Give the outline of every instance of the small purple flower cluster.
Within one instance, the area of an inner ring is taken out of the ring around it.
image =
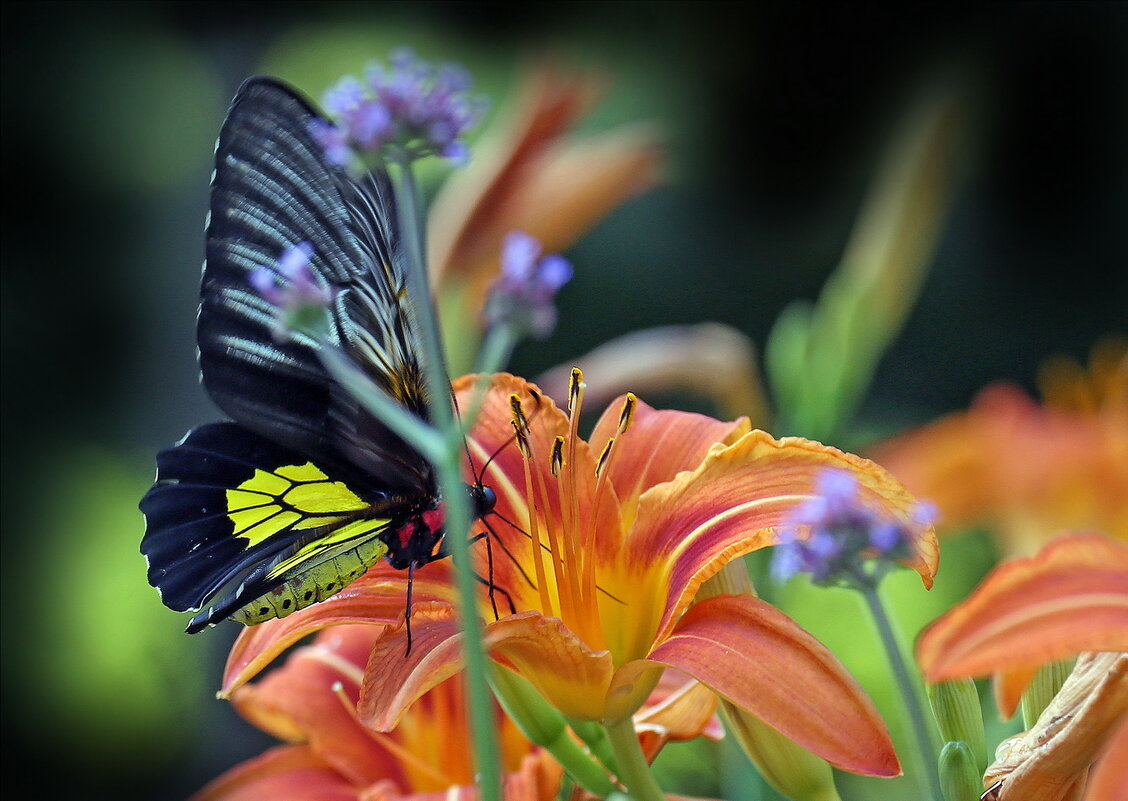
[[[277,308],[276,335],[280,340],[290,331],[318,321],[334,296],[333,289],[318,280],[309,264],[313,254],[313,246],[308,242],[302,242],[285,249],[274,268],[260,266],[251,272],[248,280],[252,287],[266,300]]]
[[[815,583],[830,583],[842,578],[859,575],[864,559],[875,559],[889,562],[908,555],[912,535],[903,524],[878,516],[860,501],[858,480],[847,471],[829,468],[818,475],[816,494],[799,504],[791,511],[781,532],[781,540],[773,552],[772,576],[781,583],[801,572],[809,573]],[[932,504],[919,503],[913,515],[913,522],[923,526],[930,524],[936,515]],[[809,531],[807,538],[799,539],[801,528]]]
[[[560,254],[542,255],[542,244],[526,232],[514,231],[508,234],[504,242],[500,275],[491,288],[484,310],[485,323],[489,326],[503,324],[511,326],[520,333],[542,338],[551,333],[556,323],[556,311],[553,301],[558,290],[571,279],[573,272],[571,264]]]
[[[368,68],[362,81],[352,76],[345,76],[323,96],[323,106],[336,121],[315,120],[311,124],[311,134],[324,148],[329,161],[340,166],[353,165],[359,155],[379,152],[390,146],[397,146],[411,159],[436,154],[458,163],[466,161],[469,152],[461,137],[485,112],[486,98],[470,94],[471,80],[465,69],[452,63],[436,67],[419,58],[407,47],[393,52],[388,69],[378,64]]]

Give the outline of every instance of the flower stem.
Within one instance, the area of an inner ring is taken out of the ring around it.
[[[433,308],[427,272],[421,204],[409,159],[405,156],[397,161],[398,169],[392,175],[401,238],[407,263],[404,270],[409,295],[416,300],[412,309],[413,321],[420,329],[420,340],[426,350],[422,357],[432,423],[444,436],[446,446],[433,462],[445,506],[446,542],[455,564],[466,671],[467,695],[473,745],[482,801],[501,801],[500,759],[495,729],[495,715],[487,679],[488,662],[482,646],[482,629],[477,613],[477,587],[471,566],[468,531],[472,522],[469,498],[460,471],[462,432],[453,415],[450,384],[446,373],[438,322]]]
[[[920,697],[911,676],[887,614],[878,594],[875,580],[869,577],[857,577],[856,585],[865,598],[878,629],[910,719],[911,726],[917,747],[918,762],[922,762],[932,798],[938,801],[943,798],[937,768],[936,749]]]
[[[573,781],[596,797],[606,797],[616,789],[606,770],[585,751],[571,734],[567,721],[561,713],[545,701],[525,679],[495,663],[491,667],[491,686],[501,706],[531,742],[549,751]],[[603,731],[602,727],[592,723],[596,727]]]
[[[632,801],[665,801],[665,797],[652,772],[639,743],[632,719],[629,715],[606,725],[610,742],[619,771],[619,779],[623,782]]]

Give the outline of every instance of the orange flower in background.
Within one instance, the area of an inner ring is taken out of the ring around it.
[[[595,74],[576,74],[546,64],[527,71],[513,112],[475,145],[475,156],[467,168],[451,175],[435,198],[430,210],[428,252],[433,285],[439,289],[445,304],[452,296],[457,302],[460,317],[476,321],[490,282],[498,273],[503,240],[511,231],[521,230],[539,240],[545,252],[562,252],[592,225],[626,199],[656,184],[663,157],[653,125],[637,124],[580,136],[569,132],[604,92],[605,79]]]
[[[194,801],[238,801],[242,799],[363,799],[367,801],[470,799],[478,797],[465,703],[459,677],[437,684],[406,712],[394,732],[378,733],[361,724],[355,710],[369,653],[384,631],[380,626],[355,625],[327,628],[310,644],[294,651],[285,664],[257,684],[242,686],[231,695],[231,702],[244,717],[259,728],[291,744],[277,747],[221,775],[195,796]],[[549,755],[529,744],[509,719],[499,712],[497,725],[506,801],[551,801],[558,792],[562,771]]]
[[[467,444],[477,466],[490,460],[481,479],[497,493],[497,517],[485,519],[492,526],[493,570],[480,561],[478,568],[511,598],[517,612],[495,620],[484,599],[485,639],[494,661],[526,678],[547,701],[572,719],[613,723],[628,718],[642,706],[665,668],[676,668],[839,767],[875,775],[895,776],[900,769],[885,727],[869,699],[830,652],[785,615],[752,595],[721,595],[693,603],[699,587],[729,561],[776,541],[776,528],[795,505],[814,496],[818,472],[833,466],[857,478],[860,504],[883,513],[911,532],[912,555],[906,560],[929,585],[938,560],[934,532],[913,519],[916,500],[874,463],[798,437],[776,440],[741,421],[725,423],[695,414],[654,410],[631,397],[607,409],[587,443],[577,435],[583,383],[574,383],[567,413],[518,377],[495,375]],[[360,718],[377,730],[391,730],[420,696],[461,669],[461,635],[453,605],[431,591],[428,600],[412,607],[413,648],[405,658],[406,632],[401,625],[375,643],[359,702]],[[302,633],[343,621],[387,622],[387,586],[379,571],[325,602],[243,633],[233,650],[223,688],[230,693]],[[474,380],[468,377],[454,384],[461,406],[467,407]],[[515,424],[522,431],[519,444],[513,441]]]
[[[1085,801],[1116,801],[1120,799],[1128,798],[1128,771],[1123,770],[1128,761],[1128,714],[1120,720],[1106,743],[1096,765],[1089,775],[1088,793]]]
[[[1012,740],[987,773],[987,784],[1005,778],[998,798],[1049,801],[1075,797],[1117,720],[1128,717],[1128,653],[1128,625],[1128,545],[1094,534],[1062,537],[1052,542],[1034,557],[1011,560],[996,568],[968,598],[930,626],[918,641],[917,659],[928,682],[994,674],[997,701],[1004,718],[1013,714],[1023,691],[1041,664],[1084,652],[1065,684],[1028,733]]]
[[[1069,657],[1084,651],[1128,651],[1128,546],[1095,533],[1057,538],[1034,557],[1014,559],[995,568],[970,596],[928,627],[918,640],[917,659],[926,680],[933,683],[961,677],[976,677],[993,674],[1000,678],[996,694],[1004,717],[1011,716],[1027,683],[1041,664]]]
[[[1015,387],[1005,384],[993,384],[982,391],[968,411],[954,413],[872,448],[869,454],[902,480],[910,490],[930,499],[941,509],[940,523],[949,532],[973,525],[986,525],[996,533],[1006,554],[1031,553],[1062,530],[1096,530],[1128,542],[1128,343],[1111,339],[1096,348],[1088,371],[1061,359],[1050,363],[1043,372],[1042,392],[1047,401],[1041,406]]]

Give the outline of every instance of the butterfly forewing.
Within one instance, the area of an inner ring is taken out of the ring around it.
[[[311,267],[318,280],[333,289],[331,342],[344,350],[378,385],[419,416],[426,418],[426,395],[417,353],[421,352],[392,243],[395,221],[387,175],[378,169],[359,181],[326,161],[322,146],[313,139],[309,125],[317,116],[310,106],[290,89],[270,79],[258,78],[247,81],[235,98],[217,142],[198,330],[201,370],[205,386],[217,404],[241,424],[333,466],[343,458],[389,486],[408,491],[433,484],[429,465],[334,383],[318,359],[316,343],[302,337],[279,342],[275,334],[275,309],[250,286],[249,275],[260,266],[271,270],[286,249],[306,241],[312,247]]]

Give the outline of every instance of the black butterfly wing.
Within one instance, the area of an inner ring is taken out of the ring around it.
[[[273,270],[279,286],[288,280],[275,269],[280,255],[295,245],[309,242],[314,277],[334,290],[329,341],[405,408],[426,420],[427,408],[417,330],[394,249],[396,225],[387,174],[378,171],[358,181],[329,163],[309,130],[316,111],[294,91],[272,79],[254,78],[240,87],[217,142],[197,334],[203,382],[216,403],[236,421],[202,426],[158,456],[158,480],[141,502],[147,526],[141,549],[148,559],[150,583],[159,588],[165,604],[176,610],[203,610],[188,625],[191,632],[229,616],[248,625],[284,615],[332,595],[387,553],[399,526],[436,503],[433,468],[334,382],[321,363],[318,342],[302,335],[280,341],[275,336],[275,308],[250,285],[250,274],[261,266]]]
[[[230,616],[249,624],[288,614],[330,596],[362,574],[389,551],[385,539],[402,522],[401,499],[363,493],[364,478],[361,474],[332,475],[306,456],[272,442],[235,423],[213,423],[193,429],[178,445],[159,453],[157,481],[139,504],[147,522],[141,549],[149,564],[149,582],[160,590],[164,604],[177,611],[206,609],[192,620],[187,630],[195,631]]]
[[[404,492],[430,492],[435,484],[430,465],[333,381],[317,357],[318,344],[303,335],[281,343],[274,335],[274,307],[250,286],[249,275],[259,267],[273,268],[284,251],[304,241],[312,246],[311,268],[318,279],[337,290],[331,309],[331,343],[343,349],[381,388],[422,419],[428,414],[417,331],[394,248],[396,223],[387,173],[375,171],[359,181],[326,161],[323,148],[312,136],[309,124],[319,116],[297,92],[270,78],[253,78],[244,83],[234,99],[217,142],[198,327],[201,372],[205,386],[216,403],[236,421],[265,437],[335,468],[346,462],[361,469],[378,485]]]

